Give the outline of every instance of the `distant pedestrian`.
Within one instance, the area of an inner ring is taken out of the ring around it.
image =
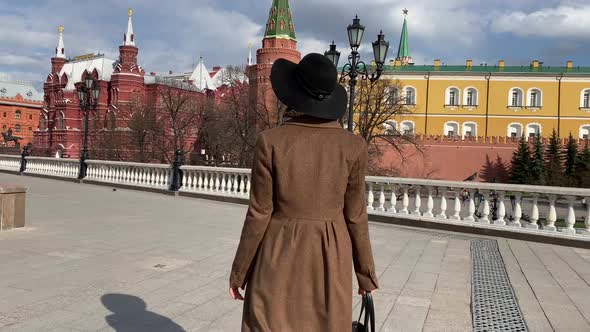
[[[338,121],[344,114],[347,106],[347,92],[337,81],[337,70],[331,61],[319,54],[308,54],[298,64],[282,59],[277,60],[272,67],[271,76],[272,87],[279,100],[291,110],[288,119],[280,127],[261,132],[257,139],[251,178],[250,202],[230,277],[230,293],[233,298],[243,300],[238,288],[246,289],[242,325],[242,332],[310,331],[350,331],[352,316],[352,269],[354,265],[361,295],[374,290],[378,287],[369,235],[365,196],[365,175],[367,163],[367,145],[362,138],[344,130]]]

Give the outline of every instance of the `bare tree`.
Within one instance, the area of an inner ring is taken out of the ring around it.
[[[411,144],[420,150],[414,138],[414,132],[401,132],[387,122],[398,116],[411,113],[407,104],[415,104],[413,97],[407,96],[402,90],[399,81],[381,80],[374,81],[366,80],[359,80],[357,87],[357,93],[355,99],[353,120],[356,133],[365,139],[369,147],[369,162],[368,169],[371,174],[393,176],[399,172],[390,165],[383,165],[381,161],[383,154],[383,147],[393,147],[404,160],[404,145]]]
[[[119,105],[118,119],[125,124],[126,138],[125,146],[126,150],[132,154],[131,158],[135,161],[145,163],[150,162],[156,159],[156,148],[161,142],[160,136],[164,131],[163,123],[159,121],[156,106],[148,103],[143,99],[136,96],[131,102],[124,105]]]
[[[157,115],[156,120],[160,125],[161,131],[158,136],[162,139],[162,144],[158,144],[160,148],[159,155],[160,162],[171,162],[174,155],[174,151],[180,150],[186,153],[193,150],[193,144],[196,139],[200,122],[207,105],[206,95],[202,93],[197,92],[193,85],[188,83],[177,81],[172,81],[167,84],[161,84],[159,87],[158,99],[155,106],[157,110]]]
[[[267,86],[259,92],[257,100],[255,112],[257,126],[260,131],[277,127],[282,123],[287,108],[275,95],[271,86]]]

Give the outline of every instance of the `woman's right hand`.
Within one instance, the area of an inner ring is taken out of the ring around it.
[[[372,291],[366,291],[359,288],[358,290],[358,294],[364,296],[368,293],[374,294],[372,293],[376,292],[374,290]]]
[[[229,293],[231,297],[235,300],[239,300],[243,301],[244,299],[240,292],[238,287],[233,287],[229,288]]]

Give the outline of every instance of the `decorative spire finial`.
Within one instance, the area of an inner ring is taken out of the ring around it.
[[[63,25],[59,25],[58,27],[58,31],[59,33],[63,33],[64,29]]]
[[[57,58],[61,58],[65,59],[65,49],[63,39],[63,35],[64,27],[61,25],[58,26],[59,37],[58,42],[58,47],[57,45],[56,50],[55,57]]]
[[[124,45],[135,46],[134,34],[133,30],[132,21],[133,9],[129,8],[128,11],[128,25],[126,34],[124,36]]]
[[[403,11],[403,15],[406,16],[408,15],[409,11],[407,8],[404,8]]]

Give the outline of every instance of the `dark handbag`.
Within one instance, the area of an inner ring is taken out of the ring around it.
[[[360,314],[358,320],[352,323],[352,332],[376,332],[375,325],[375,318],[374,305],[371,293],[367,292],[365,296],[363,296],[361,309]],[[361,323],[361,319],[363,316],[363,312],[365,313],[363,323]]]

